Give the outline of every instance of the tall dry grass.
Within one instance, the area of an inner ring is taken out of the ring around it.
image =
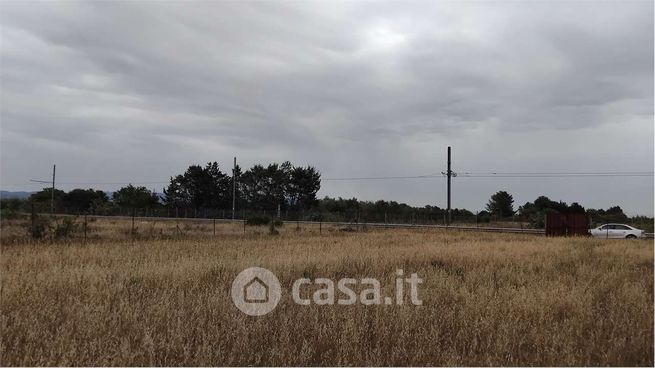
[[[411,230],[380,230],[354,233],[285,227],[280,236],[268,236],[265,228],[243,235],[239,226],[221,225],[219,235],[139,240],[122,239],[64,243],[3,246],[0,261],[1,276],[0,365],[542,365],[653,365],[653,243],[649,241],[614,241]],[[288,292],[298,277],[318,278],[377,277],[387,286],[392,285],[396,268],[416,273],[425,280],[418,290],[424,305],[359,306],[300,306],[293,303]],[[263,317],[247,317],[233,306],[229,294],[232,280],[242,269],[252,266],[271,268],[283,285],[283,299],[274,311]]]

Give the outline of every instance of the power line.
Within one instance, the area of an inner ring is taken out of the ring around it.
[[[648,174],[653,175],[654,172],[638,171],[615,171],[611,172],[463,172],[460,174],[483,175],[611,175],[630,175],[639,174],[637,175]]]
[[[456,173],[458,174],[453,173],[453,177],[476,178],[527,178],[534,177],[538,178],[575,177],[644,177],[653,176],[654,172],[545,172],[541,173],[537,172],[489,172],[485,173],[469,172]],[[448,174],[444,172],[437,174],[420,175],[412,176],[396,176],[374,177],[353,177],[331,178],[323,178],[320,180],[330,181],[345,180],[381,180],[404,179],[417,179],[440,178],[446,178]]]
[[[171,181],[124,181],[122,182],[58,182],[59,184],[80,185],[111,185],[132,184],[167,184]],[[35,180],[30,179],[30,182],[37,183],[50,183],[49,181]]]
[[[321,178],[322,181],[337,181],[358,180],[379,180],[402,179],[411,179],[434,178],[442,178],[442,175],[418,175],[416,176],[394,176],[372,177],[348,177],[326,178]]]
[[[459,178],[555,178],[578,177],[652,177],[654,172],[642,171],[620,172],[617,171],[613,172],[460,172],[453,176]],[[434,174],[399,176],[382,176],[360,177],[335,177],[321,178],[322,181],[354,181],[377,180],[393,180],[416,179],[439,179],[446,178],[446,173],[432,173]],[[133,181],[111,182],[97,182],[85,181],[83,182],[59,182],[59,184],[74,185],[110,185],[135,184],[167,184],[171,181]],[[36,183],[50,184],[51,181],[33,179],[29,182]]]
[[[588,172],[584,173],[573,173],[569,172],[567,173],[561,172],[563,173],[487,173],[483,174],[461,173],[457,177],[484,178],[532,178],[530,177],[539,178],[553,178],[576,177],[652,177],[654,172],[609,172],[603,173],[599,172],[593,173]]]

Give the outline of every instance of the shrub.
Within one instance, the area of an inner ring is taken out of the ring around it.
[[[274,220],[276,221],[271,221],[269,227],[269,234],[272,235],[279,235],[279,231],[274,227],[276,226],[275,223],[279,220]]]
[[[266,215],[255,215],[257,216],[252,216],[247,219],[246,221],[246,225],[251,226],[261,226],[268,225],[271,221],[271,217],[270,217]]]
[[[29,222],[25,224],[26,225],[29,236],[35,239],[42,239],[46,237],[51,227],[51,222],[49,218],[41,216],[35,215],[35,218]]]
[[[19,217],[21,206],[23,202],[19,199],[15,198],[8,199],[4,199],[0,200],[0,217],[7,220],[10,219],[15,219]]]
[[[16,219],[18,216],[18,212],[17,212],[10,208],[2,208],[0,211],[0,218],[7,220],[12,219]]]
[[[53,229],[53,234],[55,239],[67,238],[71,237],[78,227],[78,224],[76,223],[74,218],[67,217],[62,219],[61,223],[57,221]]]

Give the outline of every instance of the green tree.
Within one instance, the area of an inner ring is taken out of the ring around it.
[[[613,206],[606,210],[600,209],[588,209],[587,213],[595,224],[612,223],[623,223],[628,221],[628,217],[619,206]]]
[[[89,210],[103,205],[108,202],[108,196],[104,191],[91,189],[74,189],[63,196],[63,205],[67,208],[79,211],[89,211]]]
[[[578,203],[576,202],[574,202],[568,207],[567,212],[570,213],[586,213],[585,208]]]
[[[136,208],[149,208],[156,207],[159,203],[159,196],[153,191],[148,190],[147,188],[142,186],[136,187],[130,184],[128,186],[120,188],[118,191],[114,192],[112,198],[114,203],[119,207]]]
[[[264,168],[262,165],[255,165],[241,175],[241,188],[243,192],[243,196],[249,207],[262,210],[274,214],[278,207],[284,211],[287,207],[287,196],[293,167],[288,161],[281,164],[273,163]]]
[[[42,203],[50,203],[52,196],[52,188],[44,188],[40,191],[31,194],[28,200],[31,202]],[[56,189],[55,187],[54,191],[54,195],[55,203],[60,203],[66,193],[62,190]]]
[[[423,207],[415,207],[393,201],[386,201],[382,200],[374,201],[360,201],[355,198],[348,199],[324,197],[318,201],[317,209],[326,221],[353,221],[358,219],[363,222],[382,222],[386,220],[391,223],[395,222],[402,223],[408,223],[413,222],[431,224],[444,222],[445,209],[435,206],[428,205]],[[475,215],[470,211],[463,209],[452,209],[453,217],[461,220],[475,222]]]
[[[492,195],[489,201],[486,206],[486,208],[491,214],[503,217],[507,217],[511,216],[515,213],[513,207],[514,201],[512,195],[505,191],[499,191]]]
[[[585,208],[575,201],[568,206],[566,202],[560,201],[553,201],[545,196],[540,196],[533,202],[526,202],[523,206],[519,206],[518,213],[524,219],[529,221],[534,228],[543,228],[545,225],[545,217],[547,213],[586,213]]]
[[[231,206],[232,188],[232,181],[231,177],[222,172],[218,166],[217,162],[209,163],[204,167],[197,165],[192,165],[188,167],[184,174],[172,177],[169,186],[164,191],[166,204],[170,206],[177,206],[184,207],[189,206],[197,209],[202,207],[213,208],[226,208]]]
[[[237,178],[236,197],[236,204],[238,208],[242,208],[263,210],[271,214],[275,214],[279,205],[281,210],[292,209],[296,210],[311,209],[317,205],[317,193],[320,188],[320,173],[314,167],[295,167],[287,161],[281,164],[273,163],[266,166],[257,164],[244,172],[237,166],[233,175]],[[216,161],[203,167],[196,165],[189,166],[185,173],[171,178],[170,183],[164,191],[166,205],[174,207],[185,207],[230,208],[232,204],[233,189],[232,176],[221,172]]]
[[[18,198],[4,198],[0,200],[0,216],[4,219],[9,219],[16,218],[24,205],[24,201]]]
[[[35,210],[38,212],[50,212],[51,206],[52,188],[43,188],[42,190],[31,194],[28,200],[29,206],[34,205]],[[63,198],[66,193],[62,190],[61,190],[54,188],[54,205],[55,211],[61,210]]]
[[[164,201],[167,206],[174,207],[186,207],[190,205],[190,199],[185,187],[184,183],[184,179],[183,175],[179,175],[170,178],[170,182],[167,188],[164,189]]]
[[[318,203],[316,196],[321,185],[320,178],[320,173],[314,168],[310,166],[305,167],[296,167],[291,170],[287,191],[289,206],[295,209],[308,209],[313,207]]]
[[[253,208],[261,209],[265,207],[267,202],[266,198],[268,194],[266,185],[267,179],[267,173],[265,168],[261,165],[257,164],[244,172],[240,177],[240,187],[242,190],[242,194],[247,206]]]

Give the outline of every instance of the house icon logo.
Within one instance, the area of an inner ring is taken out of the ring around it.
[[[244,286],[244,300],[248,303],[267,303],[269,300],[269,288],[267,284],[262,281],[258,276],[253,279]]]
[[[231,296],[234,303],[237,308],[248,315],[253,316],[259,316],[264,315],[272,311],[277,305],[281,297],[281,287],[278,279],[273,273],[266,269],[258,267],[252,267],[246,269],[239,273],[233,282],[231,292]]]

